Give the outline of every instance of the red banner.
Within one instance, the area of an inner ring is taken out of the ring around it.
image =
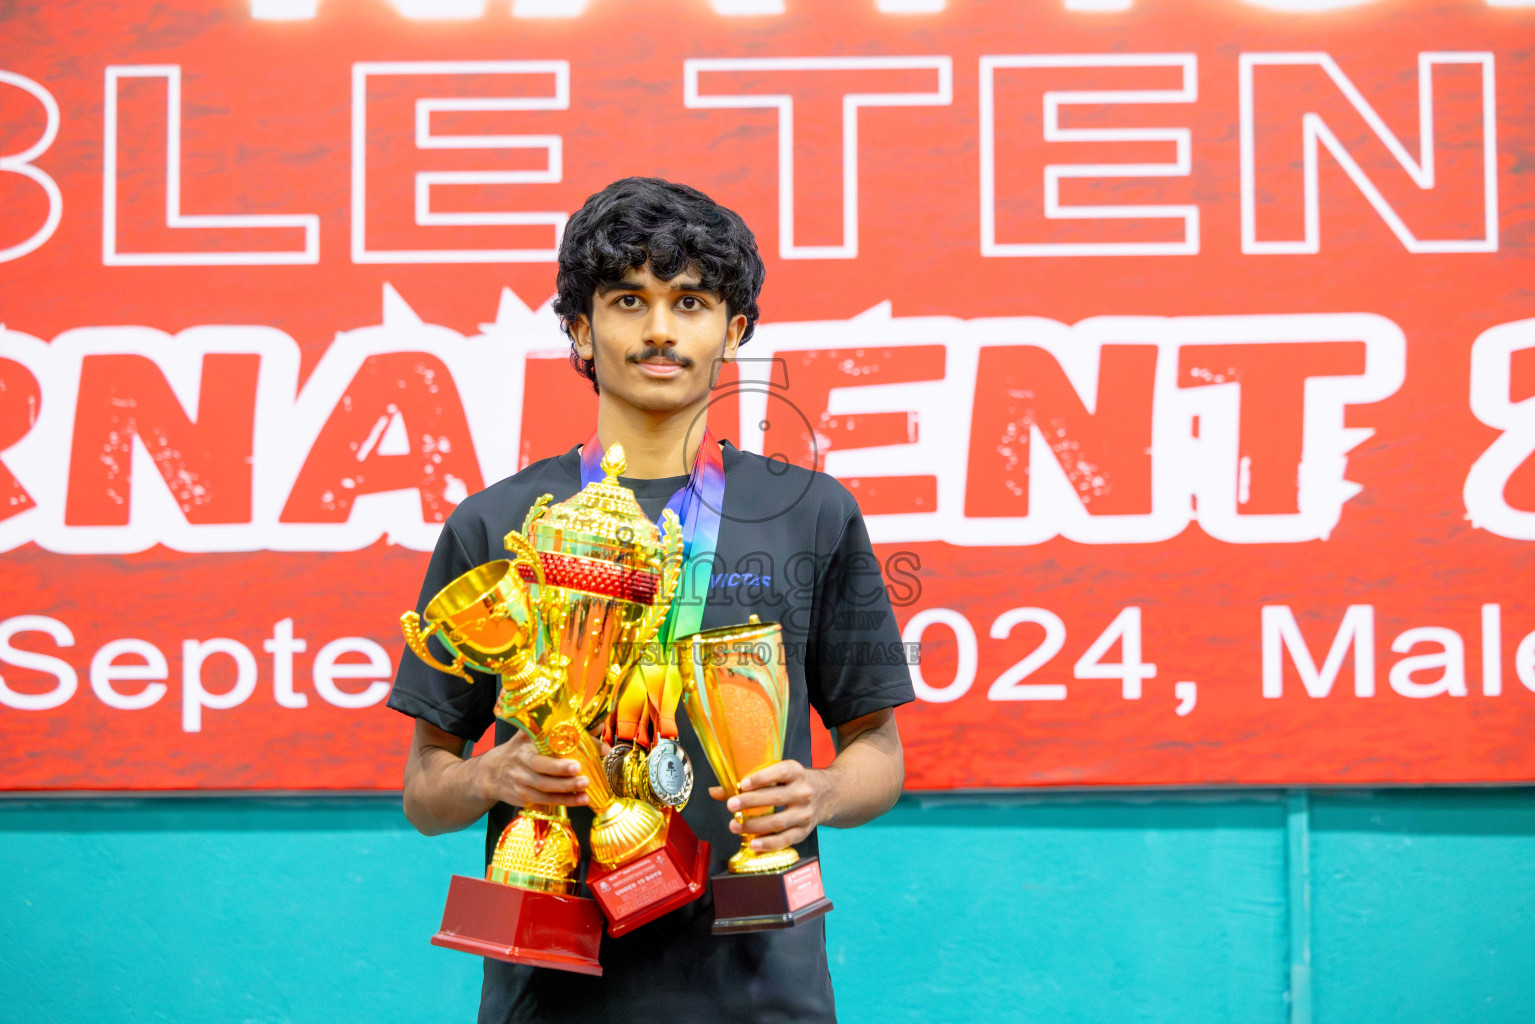
[[[595,411],[549,308],[558,233],[585,196],[617,177],[649,173],[692,183],[746,216],[769,264],[762,325],[710,414],[716,433],[840,477],[863,506],[907,642],[921,645],[917,704],[901,712],[909,787],[1507,782],[1535,780],[1535,573],[1535,322],[1531,317],[1535,12],[1508,1],[1108,0],[652,0],[266,0],[128,5],[76,0],[12,11],[0,67],[0,784],[8,789],[366,789],[398,787],[408,724],[381,706],[402,647],[395,631],[444,519],[466,494],[585,438]]]

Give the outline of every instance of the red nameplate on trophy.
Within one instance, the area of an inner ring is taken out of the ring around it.
[[[710,854],[710,844],[699,840],[680,815],[673,813],[670,817],[666,845],[616,869],[607,869],[593,861],[588,868],[587,885],[608,919],[607,931],[610,936],[618,937],[698,898],[705,890]]]
[[[503,961],[601,976],[598,954],[604,919],[595,902],[583,897],[545,893],[461,875],[453,875],[440,931],[430,940],[433,944]]]
[[[831,901],[825,897],[818,857],[810,857],[778,872],[751,874],[722,874],[711,877],[716,917],[711,931],[719,934],[787,928],[823,915],[833,909]]]

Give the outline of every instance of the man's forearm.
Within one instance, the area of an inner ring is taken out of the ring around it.
[[[404,788],[404,811],[408,820],[423,834],[434,835],[461,830],[481,818],[496,802],[481,795],[476,780],[474,758],[465,759],[444,746],[420,742],[419,736],[407,764]]]
[[[499,744],[480,756],[464,758],[470,745],[463,739],[418,718],[405,773],[404,800],[405,815],[420,832],[431,835],[463,829],[501,802],[514,806],[553,804],[569,806],[587,805],[587,779],[581,775],[581,765],[575,761],[541,754],[527,734],[519,731],[507,742]]]
[[[819,822],[831,827],[848,828],[863,824],[887,812],[899,798],[904,780],[904,762],[902,749],[893,713],[885,712],[883,721],[857,733],[843,743],[832,765],[824,771],[829,784],[825,808]]]

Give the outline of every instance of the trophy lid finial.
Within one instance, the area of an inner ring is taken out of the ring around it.
[[[614,479],[623,475],[627,467],[625,452],[621,443],[615,443],[607,449],[601,462],[601,469],[607,478]]]

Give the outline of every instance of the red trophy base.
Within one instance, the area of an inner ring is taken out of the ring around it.
[[[705,889],[710,857],[710,844],[699,840],[680,815],[673,813],[670,817],[666,845],[616,869],[606,869],[594,861],[588,866],[587,885],[608,919],[607,932],[612,937],[620,936],[700,897]]]
[[[603,972],[598,960],[603,918],[592,899],[523,889],[468,876],[453,875],[440,931],[431,940],[432,944],[504,961],[600,976]]]
[[[755,874],[719,874],[711,877],[716,917],[712,927],[713,935],[787,928],[823,915],[833,909],[831,901],[825,897],[818,857],[810,857],[778,872]]]

